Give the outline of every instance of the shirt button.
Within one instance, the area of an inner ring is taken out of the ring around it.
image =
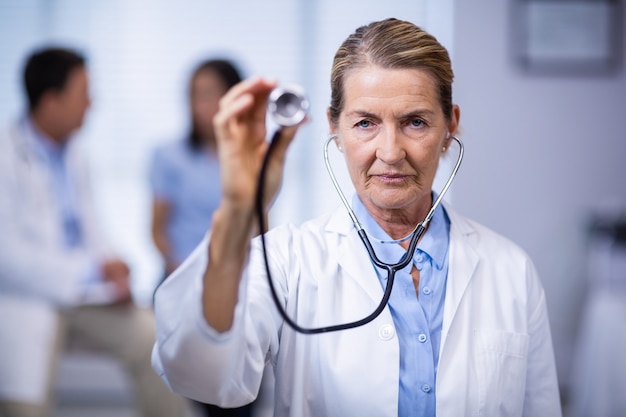
[[[427,338],[427,336],[423,333],[422,333],[418,335],[418,341],[422,343],[426,342]]]
[[[418,262],[423,262],[424,258],[423,254],[420,253],[416,255],[415,260]]]
[[[431,391],[431,386],[428,384],[423,384],[421,388],[423,392],[428,393]]]
[[[425,286],[422,290],[422,292],[426,295],[430,295],[432,291],[430,288],[431,287]]]
[[[379,335],[380,339],[385,341],[390,340],[394,337],[395,332],[393,326],[390,324],[384,324],[386,325],[382,325],[379,329]]]

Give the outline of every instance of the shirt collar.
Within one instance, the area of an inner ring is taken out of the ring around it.
[[[66,152],[67,148],[67,144],[60,144],[55,141],[37,127],[30,116],[27,116],[23,118],[22,127],[27,142],[34,150],[38,157],[48,161],[62,160]]]
[[[441,269],[444,265],[448,250],[449,242],[449,233],[450,221],[443,205],[439,205],[436,210],[429,224],[427,231],[422,237],[417,248],[416,253],[421,252],[429,256],[432,260],[437,269]],[[387,247],[392,246],[402,249],[402,254],[405,251],[397,244],[381,243],[381,241],[388,241],[392,240],[391,238],[374,219],[367,210],[356,193],[355,193],[352,200],[352,207],[357,217],[363,226],[369,237],[373,237],[372,246],[386,253],[390,249],[394,252],[396,250]],[[437,197],[433,192],[433,201]],[[398,262],[396,259],[390,262]]]

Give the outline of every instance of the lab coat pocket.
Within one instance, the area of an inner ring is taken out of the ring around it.
[[[474,346],[476,350],[476,371],[478,382],[479,406],[479,416],[499,417],[522,416],[526,379],[526,372],[529,336],[524,334],[507,332],[494,329],[474,329]]]

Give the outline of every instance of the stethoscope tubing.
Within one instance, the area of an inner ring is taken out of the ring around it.
[[[409,247],[400,260],[394,264],[388,264],[381,261],[378,257],[365,231],[348,202],[337,181],[328,157],[328,145],[337,138],[333,136],[329,137],[324,146],[324,158],[327,170],[333,184],[353,223],[372,261],[378,267],[387,271],[387,281],[382,299],[374,311],[362,319],[346,323],[316,328],[308,328],[298,325],[287,313],[283,307],[273,282],[270,269],[265,237],[266,230],[265,217],[263,206],[264,195],[263,193],[268,162],[276,142],[282,132],[279,128],[273,135],[263,161],[258,181],[255,205],[265,269],[272,297],[278,311],[285,322],[296,331],[303,334],[317,334],[350,329],[364,325],[372,321],[382,313],[386,306],[390,297],[395,277],[395,273],[405,268],[411,262],[413,254],[421,237],[424,233],[437,208],[448,190],[458,171],[464,156],[464,147],[462,141],[457,136],[451,136],[459,145],[459,153],[454,168],[424,220],[418,224],[412,232]]]

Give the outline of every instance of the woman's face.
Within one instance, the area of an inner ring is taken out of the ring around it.
[[[220,98],[226,93],[227,88],[224,82],[214,71],[207,70],[198,72],[193,78],[191,84],[191,93],[190,97],[192,116],[195,124],[203,137],[213,137],[213,118],[218,110]]]
[[[348,72],[344,81],[344,107],[336,125],[331,125],[331,133],[337,135],[337,144],[344,153],[351,179],[360,198],[370,213],[376,217],[390,219],[393,214],[399,214],[414,222],[416,216],[423,216],[431,204],[431,189],[441,154],[449,144],[448,134],[454,134],[458,125],[459,109],[455,105],[450,122],[445,119],[440,103],[436,84],[432,76],[423,70],[413,69],[384,69],[373,65]]]

